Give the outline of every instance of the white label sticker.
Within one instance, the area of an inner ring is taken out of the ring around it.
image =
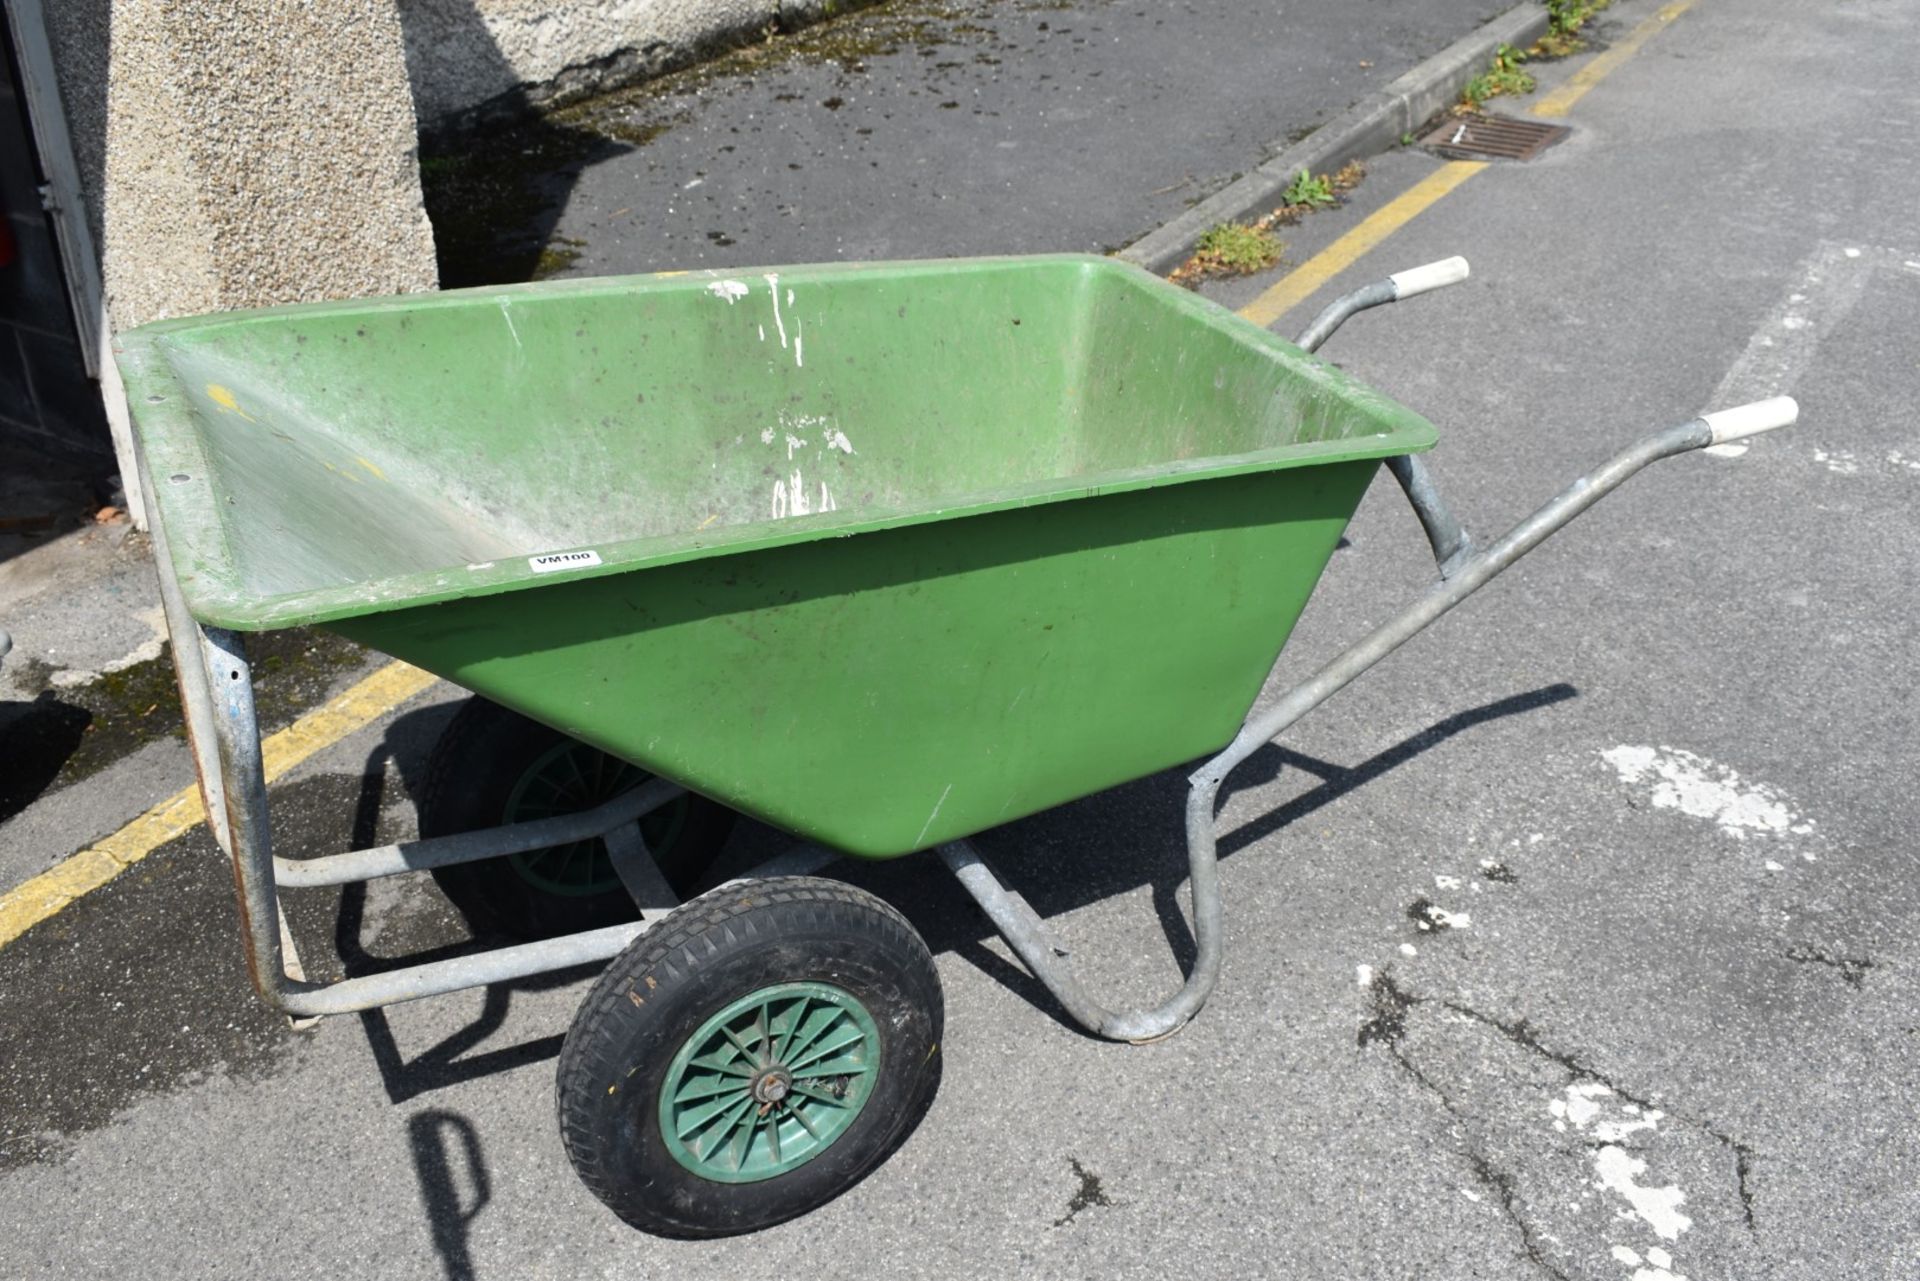
[[[598,566],[602,564],[601,556],[592,549],[544,554],[528,558],[530,567],[535,573],[542,573]]]

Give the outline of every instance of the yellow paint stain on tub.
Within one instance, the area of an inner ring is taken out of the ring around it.
[[[250,422],[255,421],[251,415],[241,408],[232,392],[222,384],[208,383],[205,388],[208,398],[224,411],[236,414],[244,420]]]
[[[380,480],[386,480],[384,473],[379,467],[363,457],[355,456],[354,462]]]

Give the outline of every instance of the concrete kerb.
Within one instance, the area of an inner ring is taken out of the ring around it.
[[[1349,161],[1384,152],[1455,99],[1467,82],[1482,71],[1502,43],[1526,48],[1547,32],[1550,18],[1544,7],[1530,0],[1494,18],[1361,101],[1242,178],[1123,249],[1118,257],[1164,275],[1185,259],[1208,228],[1267,212],[1281,203],[1284,190],[1302,169],[1315,173],[1332,171]]]

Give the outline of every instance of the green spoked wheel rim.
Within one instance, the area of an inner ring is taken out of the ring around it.
[[[866,1008],[850,994],[826,983],[800,982],[764,987],[733,1002],[703,1021],[682,1045],[665,1074],[659,1100],[659,1121],[666,1148],[681,1165],[707,1180],[746,1184],[780,1176],[815,1158],[848,1130],[866,1105],[880,1070],[881,1046],[878,1030]]]
[[[512,823],[581,812],[607,802],[650,779],[650,773],[580,742],[563,741],[544,753],[527,768],[509,794],[502,821]],[[508,856],[508,862],[521,879],[544,892],[563,897],[588,897],[618,890],[621,884],[602,840],[597,837]],[[687,817],[687,800],[681,796],[641,819],[641,830],[651,853],[664,856],[678,837]]]

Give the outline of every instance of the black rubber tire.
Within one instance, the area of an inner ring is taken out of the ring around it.
[[[509,800],[523,775],[555,747],[567,741],[566,735],[475,695],[451,719],[432,750],[418,805],[420,833],[427,838],[497,826],[507,821]],[[616,884],[604,892],[575,897],[550,892],[524,878],[509,857],[433,869],[435,881],[478,933],[530,940],[632,921],[639,915],[626,889]],[[738,814],[706,798],[691,794],[669,805],[684,807],[672,842],[651,851],[669,883],[683,897],[692,894],[730,836]],[[635,785],[648,776],[636,772]]]
[[[944,999],[927,945],[898,912],[866,892],[832,881],[795,876],[722,888],[676,910],[612,961],[579,1008],[559,1056],[556,1098],[561,1138],[577,1173],[589,1189],[629,1225],[665,1237],[706,1238],[756,1231],[807,1213],[840,1195],[882,1164],[919,1124],[938,1086]],[[881,1067],[868,1102],[846,1131],[814,1158],[781,1175],[751,1183],[711,1182],[680,1164],[666,1148],[659,1122],[660,1091],[674,1056],[705,1020],[734,1001],[768,986],[801,981],[830,983],[864,1004],[881,1034]]]

